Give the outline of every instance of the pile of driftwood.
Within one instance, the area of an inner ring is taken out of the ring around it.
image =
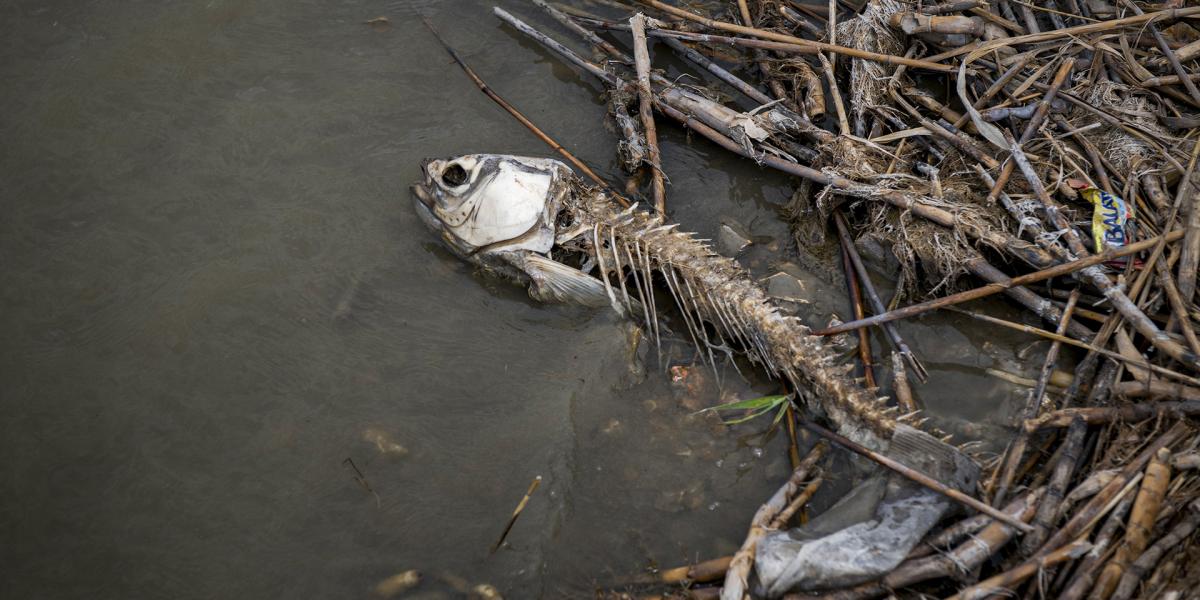
[[[1200,67],[1200,8],[1119,0],[971,0],[934,5],[912,0],[830,0],[827,6],[783,0],[738,0],[736,5],[594,0],[586,9],[532,0],[562,26],[553,36],[496,7],[495,15],[607,86],[608,108],[633,196],[643,188],[651,206],[662,212],[670,199],[669,177],[659,159],[656,118],[673,121],[752,162],[799,178],[791,210],[798,243],[811,249],[825,244],[840,251],[857,318],[816,332],[858,334],[866,384],[875,387],[867,330],[878,325],[893,348],[891,386],[902,411],[919,409],[907,382],[927,374],[891,322],[935,310],[951,310],[1051,341],[1008,448],[988,461],[981,488],[964,501],[974,515],[938,528],[899,567],[882,579],[823,594],[838,598],[932,595],[974,599],[999,595],[1060,598],[1200,597],[1200,439],[1193,418],[1200,413],[1200,355],[1197,265],[1200,254]],[[794,475],[754,516],[746,542],[736,555],[656,574],[657,588],[624,593],[738,599],[750,594],[755,541],[764,531],[789,527],[821,483],[822,442],[803,459],[793,451]],[[886,306],[869,279],[855,243],[869,238],[886,244],[901,265],[896,299]],[[1041,327],[1004,320],[955,305],[1002,293],[1045,323]],[[651,65],[650,50],[673,53],[723,82],[720,89],[683,78],[669,79]],[[1073,372],[1056,369],[1065,353],[1078,354]]]

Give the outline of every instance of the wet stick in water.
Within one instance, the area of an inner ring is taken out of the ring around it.
[[[861,320],[865,315],[860,288],[858,275],[854,270],[849,257],[848,246],[851,242],[844,238],[841,241],[844,272],[850,302],[855,320]],[[875,379],[870,337],[868,328],[864,327],[856,331],[858,339],[858,355],[863,368],[864,385],[870,390],[878,387]]]
[[[840,209],[834,209],[834,221],[846,252],[862,289],[870,303],[873,311],[877,314],[887,312],[886,308],[874,285],[871,281],[865,265],[853,242],[845,218]],[[928,372],[901,336],[896,326],[890,323],[886,323],[882,327],[903,358],[909,364],[919,382],[925,382],[928,377]],[[911,391],[909,396],[911,400]]]
[[[377,507],[381,507],[381,499],[366,479],[364,475],[351,458],[347,457],[342,463],[353,470],[355,481],[367,492],[373,495],[376,501]]]
[[[491,548],[488,554],[494,554],[504,542],[515,523],[525,508],[531,497],[542,481],[542,477],[539,475],[534,478],[526,492],[514,510],[504,529],[499,538]]]
[[[568,151],[500,96],[477,75],[448,43],[441,36],[427,19],[423,23],[482,92],[503,108],[540,139],[566,159],[588,177],[611,194],[614,199],[623,206],[630,207],[630,202],[617,192],[585,164]]]
[[[965,315],[978,320],[991,323],[1019,331],[1021,331],[1077,347],[1112,359],[1141,367],[1172,378],[1200,385],[1200,380],[1190,376],[1138,359],[1131,358],[1119,353],[1105,349],[1095,344],[1090,344],[1083,342],[1042,329],[1023,324],[1013,322],[972,311],[951,307],[946,307],[949,311]]]
[[[639,99],[639,114],[646,139],[652,179],[653,204],[658,214],[665,214],[665,182],[661,162],[661,158],[652,108],[654,99],[650,84],[650,61],[645,30],[646,26],[646,18],[641,12],[630,18],[630,25],[633,36],[634,57],[637,74],[637,87]]]
[[[1003,504],[1008,488],[1012,485],[1017,468],[1028,444],[1029,432],[1022,428],[1018,432],[1009,447],[1001,467],[1001,475],[992,502],[995,507]],[[1029,395],[1026,406],[1018,423],[1036,417],[1040,411],[1047,386],[1057,360],[1062,341],[1056,339],[1052,342],[1045,359],[1035,387]],[[1079,297],[1079,290],[1073,291],[1063,312],[1063,317],[1056,332],[1059,337],[1064,335]]]

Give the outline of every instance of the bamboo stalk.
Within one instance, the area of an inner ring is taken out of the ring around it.
[[[1079,540],[1061,547],[1035,560],[1029,560],[1010,570],[982,581],[948,598],[947,600],[982,600],[991,596],[1001,589],[1014,587],[1043,569],[1047,567],[1078,558],[1091,549],[1091,545],[1085,541]]]
[[[1097,534],[1091,551],[1080,561],[1075,574],[1067,583],[1059,596],[1060,600],[1079,600],[1093,585],[1097,572],[1096,566],[1100,565],[1119,528],[1124,517],[1133,503],[1133,496],[1127,494],[1116,505]]]
[[[686,581],[703,583],[722,579],[733,557],[732,555],[708,560],[693,564],[659,571],[656,576],[649,580],[654,582],[672,584]]]
[[[1077,465],[1087,430],[1086,421],[1077,418],[1071,422],[1065,439],[1060,447],[1061,451],[1054,465],[1051,477],[1046,487],[1046,493],[1038,507],[1032,523],[1034,530],[1025,536],[1021,544],[1022,552],[1031,553],[1045,540],[1049,529],[1059,517],[1059,510],[1063,500],[1063,495]]]
[[[1188,507],[1189,511],[1168,533],[1161,538],[1149,549],[1144,552],[1125,572],[1110,600],[1126,600],[1131,597],[1136,590],[1138,583],[1149,570],[1158,564],[1167,553],[1178,548],[1197,528],[1200,523],[1200,500],[1190,502]]]
[[[798,494],[789,503],[771,522],[770,528],[778,530],[786,527],[795,513],[806,505],[820,488],[824,481],[824,476],[818,475]]]
[[[1134,501],[1123,543],[1119,546],[1115,555],[1103,569],[1090,596],[1091,600],[1107,600],[1115,589],[1130,562],[1140,555],[1148,544],[1153,526],[1167,489],[1170,477],[1170,469],[1169,464],[1171,453],[1168,448],[1160,448],[1146,468],[1141,487]]]
[[[1187,424],[1177,423],[1166,432],[1157,437],[1137,455],[1127,463],[1120,473],[1115,477],[1065,524],[1060,528],[1045,542],[1034,556],[1042,555],[1081,535],[1095,523],[1106,512],[1112,508],[1110,504],[1125,485],[1142,471],[1159,449],[1165,448],[1179,441],[1188,430]]]

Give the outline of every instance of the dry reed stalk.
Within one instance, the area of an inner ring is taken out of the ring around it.
[[[1032,273],[1011,278],[1002,283],[993,283],[971,290],[916,304],[864,319],[860,322],[850,322],[831,327],[813,331],[814,335],[832,335],[852,330],[865,325],[875,325],[903,318],[907,318],[937,309],[1003,292],[1004,290],[1056,277],[1067,275],[1073,272],[1146,250],[1162,240],[1169,242],[1182,238],[1184,232],[1177,230],[1162,236],[1158,236],[1127,245],[1119,249],[1111,249],[1099,254],[1094,254]]]
[[[1107,600],[1114,591],[1130,562],[1138,557],[1147,546],[1157,517],[1170,480],[1170,449],[1160,448],[1146,468],[1141,487],[1134,501],[1123,542],[1117,549],[1115,556],[1105,565],[1089,597],[1092,600]]]
[[[665,214],[665,184],[657,135],[652,109],[654,98],[650,85],[650,60],[645,32],[646,28],[646,18],[641,12],[629,19],[633,38],[634,57],[637,74],[637,88],[639,100],[639,113],[647,145],[652,181],[653,205],[658,214]]]
[[[1013,588],[1045,568],[1080,557],[1090,549],[1091,545],[1085,541],[1079,540],[1065,545],[1035,560],[1029,560],[1010,570],[999,574],[982,581],[948,598],[947,600],[982,600],[996,594],[1003,593],[1004,588]]]
[[[712,29],[747,35],[809,49],[813,51],[825,51],[886,64],[901,65],[938,72],[953,72],[954,67],[924,60],[906,58],[901,56],[887,55],[819,42],[750,27],[714,20],[664,3],[658,0],[640,0],[647,5],[670,14],[700,23]]]
[[[1200,523],[1200,499],[1190,503],[1188,507],[1189,512],[1165,535],[1133,562],[1123,575],[1110,600],[1126,600],[1133,596],[1138,584],[1148,571],[1159,563],[1168,552],[1174,550],[1192,534]]]

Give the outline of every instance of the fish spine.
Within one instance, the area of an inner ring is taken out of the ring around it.
[[[618,278],[622,286],[616,300],[629,297],[624,281],[627,276],[641,297],[649,293],[650,270],[661,272],[697,346],[711,357],[712,346],[699,319],[709,322],[727,340],[738,340],[752,359],[799,390],[809,390],[814,398],[806,402],[810,409],[825,413],[843,435],[874,450],[884,450],[901,419],[911,426],[915,413],[897,418],[885,399],[858,384],[847,372],[854,367],[838,363],[835,353],[798,318],[782,314],[761,288],[735,260],[718,254],[690,233],[678,231],[675,225],[664,225],[662,217],[634,209],[620,211],[600,192],[585,188],[572,194],[567,201],[581,223],[594,228],[591,246],[598,263],[612,267],[633,266],[627,257],[645,256],[644,262]],[[647,318],[646,326],[653,329],[652,316]]]

